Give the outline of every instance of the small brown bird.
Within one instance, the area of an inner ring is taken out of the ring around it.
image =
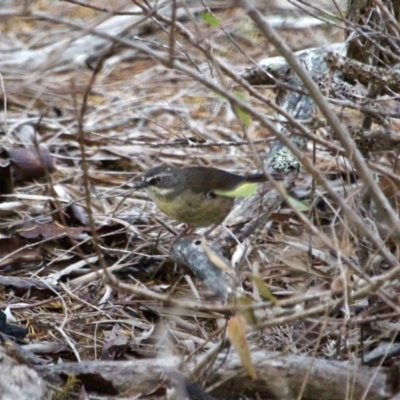
[[[193,167],[181,168],[165,166],[160,166],[150,169],[144,174],[142,182],[134,188],[145,188],[151,198],[162,212],[176,220],[195,227],[204,227],[222,223],[232,209],[235,199],[239,197],[246,197],[255,192],[257,188],[256,184],[268,180],[264,174],[258,174],[247,176],[241,176],[222,170],[210,167]]]

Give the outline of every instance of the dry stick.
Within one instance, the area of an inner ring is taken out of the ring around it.
[[[357,267],[352,263],[350,259],[342,256],[342,260],[346,262],[359,276],[363,276],[370,284],[371,282],[367,276]],[[304,221],[315,234],[321,235],[315,227],[311,223],[306,217],[296,210],[295,211],[297,215]],[[307,132],[292,116],[281,109],[278,109],[282,115],[282,112],[288,116],[291,121],[302,131],[306,133]],[[387,303],[393,308],[397,309],[397,305],[385,294],[380,293],[384,298]],[[333,248],[328,237],[326,235],[322,235],[321,237],[326,245],[332,250],[336,251],[337,249]],[[225,67],[224,70],[227,74],[237,81],[239,84],[243,84],[238,82],[242,79],[235,76],[228,67]],[[216,61],[213,57],[214,63]],[[247,86],[246,89],[250,89]],[[261,97],[260,95],[255,97]],[[218,65],[221,66],[220,62]],[[254,92],[254,90],[251,91]]]
[[[323,323],[320,330],[317,341],[312,352],[311,360],[308,368],[305,375],[297,398],[300,399],[302,398],[308,382],[309,382],[310,377],[314,362],[317,358],[317,352],[320,347],[321,342],[322,338],[322,333],[325,329],[327,324],[327,320],[328,314],[325,314],[325,318],[323,318]]]
[[[204,76],[189,68],[177,60],[174,60],[173,67],[225,97],[234,105],[241,108],[259,122],[263,126],[273,132],[282,144],[286,146],[300,161],[307,170],[327,191],[340,206],[349,218],[371,242],[384,258],[387,263],[393,268],[398,267],[397,272],[400,272],[400,268],[393,256],[385,247],[383,241],[366,226],[363,221],[343,200],[330,186],[329,183],[311,163],[307,159],[299,149],[293,144],[291,140],[277,130],[273,124],[263,115],[213,81],[207,80]],[[341,126],[336,116],[330,111],[329,106],[319,92],[318,88],[311,80],[306,71],[304,71],[295,59],[291,51],[284,45],[285,54],[287,53],[290,60],[298,70],[302,71],[301,76],[307,83],[311,82],[311,89],[310,94],[313,96],[317,93],[318,104],[325,106],[322,109],[328,120],[332,123],[337,135],[343,140],[343,145],[347,154],[351,156],[353,148],[356,150],[354,159],[357,161],[357,166],[367,167],[360,153],[355,148],[354,144],[346,132]],[[113,41],[142,52],[156,59],[162,64],[166,66],[170,66],[170,59],[161,52],[153,50],[141,43],[134,43],[124,38],[116,37],[94,29],[86,29],[78,24],[62,20],[46,14],[38,13],[33,13],[32,17],[42,18],[54,22],[65,24],[88,32],[99,37]],[[255,14],[256,20],[262,27],[265,22],[255,9],[250,9],[254,11],[250,15]],[[360,167],[364,179],[371,178],[369,172]],[[277,42],[278,38],[274,30],[273,41]],[[383,283],[374,285],[377,290]],[[397,216],[391,223],[392,226],[394,221],[398,220]],[[400,225],[396,228],[396,232],[400,230]],[[267,32],[273,29],[268,26]],[[378,187],[377,192],[383,195]],[[387,203],[384,197],[383,204]],[[257,16],[262,19],[257,21]],[[281,42],[278,46],[283,46]],[[373,191],[375,196],[376,190]],[[380,200],[377,204],[381,204]]]
[[[233,312],[244,312],[250,310],[256,310],[266,307],[266,303],[249,306],[230,305],[217,307],[218,306],[206,306],[198,302],[184,301],[173,299],[166,295],[162,295],[152,292],[147,289],[142,289],[136,286],[135,287],[130,284],[126,284],[121,282],[111,275],[109,278],[113,287],[120,291],[146,297],[155,300],[159,300],[173,306],[185,309],[219,312],[226,314],[230,314]],[[267,327],[272,327],[293,322],[302,319],[328,312],[338,307],[342,302],[341,298],[334,299],[330,298],[332,292],[327,292],[328,295],[325,303],[321,304],[323,295],[318,296],[321,300],[317,305],[301,312],[297,311],[293,314],[275,318],[275,314],[287,314],[288,310],[277,309],[277,306],[272,310],[268,321],[259,324],[253,329],[263,329]],[[366,293],[362,292],[363,297]],[[269,305],[273,304],[267,303]]]
[[[267,128],[273,131],[279,140],[294,153],[297,158],[306,166],[306,168],[338,203],[343,210],[345,211],[349,218],[355,222],[360,229],[371,241],[382,254],[387,262],[393,267],[398,266],[398,264],[391,253],[384,247],[384,244],[379,237],[374,235],[365,225],[361,218],[353,212],[353,211],[331,187],[326,179],[322,177],[318,170],[312,165],[298,148],[288,138],[277,131],[272,123],[262,115],[241,101],[218,85],[205,79],[194,71],[177,61],[175,61],[173,66],[202,83],[213,90],[227,97],[231,103],[240,107],[245,111],[254,117]],[[150,49],[146,49],[142,51],[150,52],[165,65],[165,58],[156,54]],[[397,309],[397,305],[390,300],[384,293],[379,293],[385,298],[385,302],[388,302],[391,307]],[[360,270],[351,263],[349,266],[358,276],[360,276]],[[365,274],[361,274],[364,279],[368,279]]]
[[[388,55],[396,60],[400,60],[398,52],[394,52],[386,46],[382,47],[380,43],[375,40],[375,37],[382,38],[382,36],[389,41],[393,48],[399,50],[399,48],[393,40],[390,40],[389,36],[375,30],[374,30],[368,25],[363,24],[360,30],[360,25],[359,25],[347,19],[346,24],[351,34],[347,40],[349,43],[349,39],[353,39],[356,37],[361,37],[366,43],[370,43],[371,45],[376,47],[381,53]],[[382,9],[378,11],[380,15],[385,14],[393,24],[394,17],[389,12],[390,18],[387,14],[388,10],[383,6]],[[383,4],[379,0],[374,2],[379,6]],[[384,21],[384,27],[389,25]],[[398,27],[398,23],[396,21],[396,27]]]
[[[374,4],[380,8],[380,10],[390,22],[391,25],[392,23],[397,30],[397,35],[399,35],[400,31],[400,24],[389,10],[385,4],[383,4],[381,0],[373,0]]]
[[[300,64],[291,50],[273,28],[255,8],[250,6],[248,2],[241,0],[239,2],[249,16],[255,23],[264,35],[275,47],[286,60],[292,69],[299,77],[308,91],[311,98],[315,101],[335,132],[345,150],[348,159],[353,162],[359,175],[364,183],[369,189],[372,198],[375,202],[378,208],[383,214],[385,221],[392,230],[395,235],[400,239],[400,220],[376,182],[374,180],[367,166],[365,161],[348,132],[343,126],[338,118],[332,110],[319,89],[317,85],[312,79],[307,71]]]
[[[355,300],[363,298],[365,296],[375,292],[377,287],[379,287],[390,282],[396,282],[400,271],[400,268],[394,268],[385,273],[371,279],[372,283],[367,285],[353,292],[352,297]]]
[[[386,47],[382,47],[374,38],[376,32],[371,30],[371,28],[368,34],[364,31],[370,28],[366,25],[363,26],[364,29],[359,29],[359,25],[352,24],[351,28],[355,30],[358,36],[362,37],[365,41],[371,44],[377,48],[382,53],[390,56],[397,60],[400,60],[400,59],[399,55],[395,53],[391,50]],[[393,45],[393,40],[392,43]]]
[[[242,369],[240,359],[236,353],[232,352],[228,354],[224,353],[218,356],[218,360],[223,362],[226,357],[226,363],[213,375],[213,382],[228,380],[228,384],[222,388],[231,393],[247,388],[262,392],[262,398],[295,399],[303,380],[304,375],[310,363],[310,358],[302,356],[292,356],[280,357],[278,352],[253,351],[254,363],[260,372],[260,379],[255,382],[251,382]],[[136,387],[136,391],[148,393],[159,384],[160,379],[166,368],[176,369],[181,360],[179,356],[170,356],[157,360],[144,360],[140,363],[130,362],[93,362],[80,365],[76,363],[69,365],[43,367],[39,369],[51,375],[68,374],[73,374],[81,377],[84,384],[86,378],[94,375],[107,375],[111,383],[118,391],[127,393]],[[360,399],[375,373],[367,368],[346,364],[342,362],[317,359],[313,361],[312,379],[306,394],[310,398],[346,399],[346,387],[342,385],[349,377],[355,377],[357,383],[354,398]],[[374,382],[367,399],[374,400],[382,400],[389,391],[386,382],[384,372],[379,372],[377,378]],[[317,396],[323,392],[324,396]],[[187,367],[192,367],[193,363]]]
[[[248,306],[231,305],[219,306],[213,305],[209,306],[197,301],[180,301],[172,298],[167,295],[163,295],[152,291],[146,288],[145,289],[129,284],[122,283],[112,275],[108,275],[109,282],[113,285],[114,288],[122,292],[133,294],[137,296],[159,301],[179,308],[200,311],[204,311],[225,314],[230,314],[234,312],[245,312],[251,310],[256,310],[272,308],[268,316],[269,320],[257,325],[254,329],[263,329],[294,322],[300,319],[316,316],[338,307],[342,302],[342,298],[332,299],[330,291],[319,293],[315,293],[279,301],[279,307],[274,306],[271,302],[265,302]],[[372,283],[357,290],[351,295],[354,300],[363,298],[374,292],[382,285],[387,282],[390,282],[398,272],[393,269],[383,276],[372,279]],[[295,311],[294,315],[276,316],[280,314],[287,314],[288,310],[282,309],[282,307],[294,306],[300,304],[298,303],[318,299],[320,300],[319,304],[304,311]]]
[[[317,139],[316,135],[311,134],[297,121],[291,115],[281,108],[275,105],[268,99],[267,99],[256,91],[246,82],[241,78],[232,72],[231,68],[225,65],[221,62],[218,62],[218,66],[222,68],[224,72],[250,93],[264,102],[271,107],[277,112],[282,115],[304,134],[304,135],[308,137],[313,136],[313,140],[317,140],[321,144],[321,140]],[[180,24],[176,24],[183,36],[191,42],[197,48],[201,50],[206,56],[210,55],[209,51],[205,49],[198,45],[194,39],[192,34]],[[171,22],[168,18],[158,15],[156,16],[165,22]],[[292,52],[288,49],[287,50],[291,53],[293,61],[297,62]],[[373,181],[373,179],[367,170],[368,174],[368,179]],[[356,108],[360,107],[349,102],[346,102],[350,105],[354,106]],[[300,64],[298,64],[299,68],[303,69]],[[320,92],[316,85],[315,86],[320,94]],[[214,57],[213,61],[217,62]],[[347,136],[351,141],[351,139],[347,134]],[[352,142],[353,148],[355,144]],[[362,162],[364,160],[361,155]],[[379,189],[378,185],[375,186],[380,190]],[[276,34],[278,40],[280,40]],[[261,16],[262,21],[264,21]],[[390,210],[391,208],[389,204]]]
[[[246,89],[257,98],[261,99],[267,104],[271,106],[271,101],[256,92],[249,84],[232,72],[230,68],[217,61],[210,53],[208,49],[204,49],[195,42],[193,37],[189,31],[188,31],[179,24],[179,28],[184,37],[189,40],[194,46],[202,51],[206,56],[223,69],[225,73]],[[300,124],[287,112],[279,107],[274,105],[273,108],[287,119],[299,129],[303,133],[307,135],[308,131]],[[342,256],[342,258],[347,264],[351,264],[350,267],[356,272],[358,276],[362,277],[371,283],[368,277],[347,258]],[[317,234],[321,235],[317,229],[299,212],[295,210],[296,213],[307,225],[312,226],[312,231]],[[386,302],[392,307],[396,307],[396,304],[384,294],[380,293],[384,297]],[[330,249],[335,251],[326,235],[323,235],[324,242]],[[161,16],[157,13],[157,17],[161,17],[165,23],[169,20],[165,17]]]
[[[296,134],[300,134],[305,135],[308,139],[313,140],[329,148],[330,146],[338,148],[338,147],[306,130],[304,126],[290,114],[265,96],[257,91],[244,79],[232,71],[231,67],[221,61],[214,58],[213,60],[228,76],[245,89],[254,97],[262,101],[276,112],[286,118],[286,120],[299,130]],[[170,25],[173,23],[175,27],[183,37],[189,41],[192,45],[201,51],[207,56],[209,56],[209,50],[203,48],[190,32],[183,25],[164,16],[158,13],[154,13],[159,20]],[[328,98],[326,99],[331,103],[365,112],[375,113],[377,111],[364,106],[347,101]],[[198,144],[189,145],[192,147],[204,147],[216,145],[241,145],[235,143],[226,142],[222,143]],[[389,117],[398,117],[398,112],[383,111],[378,114]],[[294,90],[300,93],[306,94],[306,91],[282,83],[283,89],[286,85],[288,90]],[[166,144],[154,143],[154,146],[164,146]],[[254,145],[263,140],[253,141]],[[142,5],[144,12],[148,12],[151,10],[145,9]],[[249,144],[249,141],[243,141],[242,144]],[[147,143],[141,143],[144,145],[151,145]],[[182,144],[188,144],[184,140]],[[343,150],[340,154],[344,154]],[[177,146],[177,143],[172,144]]]
[[[330,25],[343,30],[346,28],[334,22],[334,20],[338,20],[344,24],[345,22],[345,17],[335,2],[336,9],[340,15],[340,19],[338,16],[327,10],[321,10],[321,6],[316,1],[314,5],[302,0],[298,0],[294,2],[291,0],[287,1],[292,4],[305,13],[322,22],[327,25]],[[299,3],[303,5],[305,7],[300,7]],[[315,10],[310,12],[310,9]]]
[[[8,131],[7,126],[7,94],[5,88],[3,78],[3,76],[0,72],[0,86],[3,93],[3,103],[4,121],[3,120],[4,125],[3,126],[4,132],[6,132]]]
[[[243,306],[241,305],[208,305],[205,303],[201,303],[198,301],[187,301],[183,302],[179,300],[167,298],[167,295],[161,295],[160,294],[147,289],[144,290],[137,287],[138,291],[134,288],[133,294],[137,294],[141,297],[144,293],[144,297],[153,300],[159,300],[166,299],[172,305],[186,309],[192,309],[193,306],[196,311],[200,311],[214,313],[218,313],[222,315],[235,312],[243,312],[253,310],[264,310],[272,307],[274,313],[277,309],[280,313],[283,308],[298,306],[302,303],[318,300],[323,301],[331,299],[332,295],[331,291],[326,291],[315,293],[308,293],[299,296],[295,295],[287,299],[279,300],[277,304],[266,301]],[[118,301],[113,304],[118,305]],[[154,293],[155,297],[151,297]],[[123,304],[131,304],[126,302]],[[161,299],[157,296],[162,296]]]
[[[220,71],[226,72],[226,70],[230,70],[230,68],[226,66],[222,69],[222,62],[218,62],[216,58],[215,58],[207,45],[203,47],[200,43],[204,41],[198,41],[188,29],[187,29],[180,23],[174,19],[170,19],[164,16],[157,12],[156,14],[157,18],[171,26],[171,31],[173,27],[177,29],[182,36],[192,44],[196,48],[201,51],[212,64],[214,68],[217,66],[217,72],[220,80],[223,86],[227,87],[224,78]],[[237,114],[235,107],[231,104],[233,112],[234,112],[243,129],[245,135],[247,139],[247,142],[250,147],[255,158],[259,166],[262,167],[262,163],[260,158],[258,155],[254,145],[255,143],[247,136],[247,131],[244,127],[240,117]],[[264,97],[263,97],[268,105],[270,103],[272,108],[274,104]],[[205,7],[207,11],[211,13],[211,11],[203,2],[203,6]],[[251,88],[257,98],[257,93],[254,89]],[[142,6],[144,12],[149,11]],[[248,83],[243,81],[244,84],[245,82],[249,88],[251,86],[247,84]]]
[[[61,0],[64,2],[69,3],[80,6],[81,7],[90,9],[101,12],[106,13],[110,15],[118,15],[116,16],[123,15],[132,15],[137,16],[143,14],[140,12],[134,12],[126,11],[128,12],[122,11],[115,11],[115,9],[111,9],[103,7],[99,7],[92,4],[87,4],[87,3],[76,0]],[[122,4],[120,7],[123,8]]]
[[[325,98],[326,101],[328,101],[334,105],[338,105],[339,106],[356,110],[364,113],[368,113],[376,115],[384,116],[390,118],[399,118],[400,115],[398,110],[393,111],[387,110],[375,110],[371,107],[365,106],[352,102],[349,101],[330,98]]]
[[[51,175],[46,167],[45,169],[46,176],[49,183],[49,189],[53,196],[56,208],[56,212],[57,212],[62,224],[66,230],[66,234],[72,245],[76,248],[77,252],[82,258],[82,259],[86,261],[91,268],[95,270],[95,267],[91,264],[90,259],[88,259],[81,249],[79,244],[71,232],[66,221],[65,216],[62,210],[61,203],[60,199],[59,199],[54,187],[52,180]],[[35,141],[36,150],[40,156],[39,147],[37,141]],[[63,329],[58,331],[64,336]],[[45,165],[42,161],[42,165],[45,166]],[[46,285],[50,285],[47,283],[46,281]],[[40,118],[38,122],[40,122]],[[54,290],[56,289],[51,289]]]
[[[398,277],[399,273],[399,268],[393,268],[392,270],[375,278],[372,278],[372,283],[365,286],[353,292],[352,297],[355,300],[362,298],[366,296],[370,295],[376,291],[377,287],[379,287],[386,283],[394,281]],[[262,329],[282,324],[283,323],[293,322],[297,319],[295,318],[280,317],[280,318],[270,321],[264,322],[258,325],[257,328]],[[319,308],[318,306],[304,312],[298,313],[301,318],[312,316],[318,314],[318,308],[321,313],[323,308],[324,307]],[[329,301],[325,302],[327,307],[341,304],[341,300],[337,300],[337,303]]]
[[[169,54],[171,62],[171,66],[173,64],[174,54],[175,44],[176,42],[174,38],[175,38],[175,34],[176,14],[176,8],[177,10],[176,0],[173,0],[172,9],[172,19],[171,17],[172,22],[170,25],[170,32],[169,37],[170,35],[169,46]]]
[[[218,66],[218,71],[220,69],[243,88],[247,90],[251,95],[260,100],[279,114],[283,116],[298,129],[306,134],[307,130],[294,118],[287,112],[265,96],[258,92],[246,81],[241,77],[233,72],[231,66],[227,65],[221,60],[216,59],[209,50],[209,48],[201,46],[199,42],[192,34],[189,30],[185,28],[182,24],[175,22],[176,29],[179,29],[179,33],[195,47],[203,53],[207,58],[213,62],[214,66]],[[170,19],[158,13],[156,15],[158,19],[165,23],[169,24],[173,23]],[[255,141],[249,139],[248,142],[254,154],[259,162],[257,154],[254,148]],[[223,76],[219,75],[222,81]]]
[[[65,340],[75,355],[76,358],[78,362],[82,362],[79,354],[73,342],[67,335],[65,332],[64,328],[67,323],[68,319],[68,308],[62,296],[50,285],[43,279],[39,277],[40,280],[58,297],[62,304],[62,307],[64,312],[64,316],[62,324],[59,326],[55,326],[55,328],[61,335]]]
[[[328,182],[312,164],[307,159],[301,151],[286,137],[276,130],[274,126],[265,118],[246,104],[236,99],[228,93],[224,94],[225,96],[229,97],[232,102],[237,104],[254,117],[264,126],[272,130],[283,144],[291,150],[293,154],[297,157],[318,182],[323,185],[329,194],[338,202],[340,206],[347,214],[350,219],[354,221],[363,232],[375,245],[378,251],[381,252],[386,261],[393,267],[399,266],[393,255],[385,249],[383,241],[367,228],[361,218],[353,212],[353,211],[335,191],[330,186]],[[350,268],[359,276],[371,282],[369,278],[347,258],[343,258],[343,261],[347,261]],[[379,289],[379,294],[386,303],[391,307],[397,310],[398,306],[385,294]],[[222,88],[199,77],[203,83],[217,91],[223,93]],[[188,70],[185,66],[178,63],[181,70],[189,74],[194,71]],[[294,210],[301,218],[305,218],[298,210]],[[325,242],[330,246],[329,240]],[[282,192],[283,196],[286,193]],[[277,189],[280,189],[278,185]],[[319,234],[319,231],[315,231]]]
[[[100,265],[106,276],[110,275],[99,244],[100,240],[96,228],[92,211],[91,203],[90,184],[88,163],[86,157],[85,140],[83,128],[84,124],[84,118],[88,104],[88,98],[98,74],[101,70],[103,63],[107,56],[114,47],[116,43],[112,43],[101,55],[98,60],[84,93],[81,107],[78,109],[75,95],[73,99],[76,105],[75,109],[78,110],[77,114],[78,126],[78,142],[81,152],[83,178],[83,182],[85,190],[85,198],[90,229],[93,240],[94,246]],[[97,268],[91,263],[89,265],[94,272],[98,272]]]

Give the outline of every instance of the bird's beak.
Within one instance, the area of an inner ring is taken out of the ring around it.
[[[145,188],[149,185],[148,184],[144,179],[143,181],[133,186],[134,189],[138,189]]]

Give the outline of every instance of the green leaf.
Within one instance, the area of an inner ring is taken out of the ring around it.
[[[210,12],[207,12],[203,14],[202,19],[211,27],[215,28],[220,26],[220,21],[215,15]]]
[[[234,108],[237,115],[237,116],[243,124],[247,127],[249,127],[251,122],[251,119],[248,113],[243,110],[242,108],[235,106]]]
[[[249,114],[240,107],[238,106],[233,106],[233,109],[237,117],[246,127],[250,126],[251,120],[251,118]],[[234,96],[239,100],[244,101],[246,101],[246,98],[244,94],[239,92],[234,92]],[[229,102],[229,100],[224,96],[218,93],[215,93],[217,98],[221,99],[225,102]]]
[[[223,95],[219,93],[215,92],[216,97],[224,101],[225,103],[229,103],[228,99]]]
[[[251,122],[251,118],[248,113],[238,106],[234,106],[233,108],[237,116],[243,124],[247,127],[249,127]],[[246,101],[246,98],[244,94],[240,92],[234,92],[235,97],[239,100],[242,101]]]
[[[252,278],[254,282],[261,297],[266,300],[270,301],[275,304],[278,304],[278,301],[273,295],[264,281],[258,276],[254,276],[253,274]]]
[[[235,91],[234,94],[237,99],[242,101],[246,101],[246,96],[241,92]]]
[[[235,305],[240,307],[244,307],[248,308],[247,310],[242,312],[238,312],[237,315],[239,315],[243,316],[246,320],[247,324],[253,326],[257,325],[259,321],[256,315],[254,310],[250,307],[255,305],[253,304],[255,304],[253,299],[248,296],[244,294],[242,295],[241,295],[235,299],[234,298],[232,303],[230,300],[229,304]]]
[[[299,211],[309,211],[310,209],[310,207],[302,202],[290,196],[286,196],[288,197],[285,199],[291,207],[298,210]]]

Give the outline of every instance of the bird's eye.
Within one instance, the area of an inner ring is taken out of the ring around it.
[[[161,182],[162,180],[162,178],[160,177],[155,177],[157,178],[152,178],[149,182],[148,181],[149,185],[155,185]]]

